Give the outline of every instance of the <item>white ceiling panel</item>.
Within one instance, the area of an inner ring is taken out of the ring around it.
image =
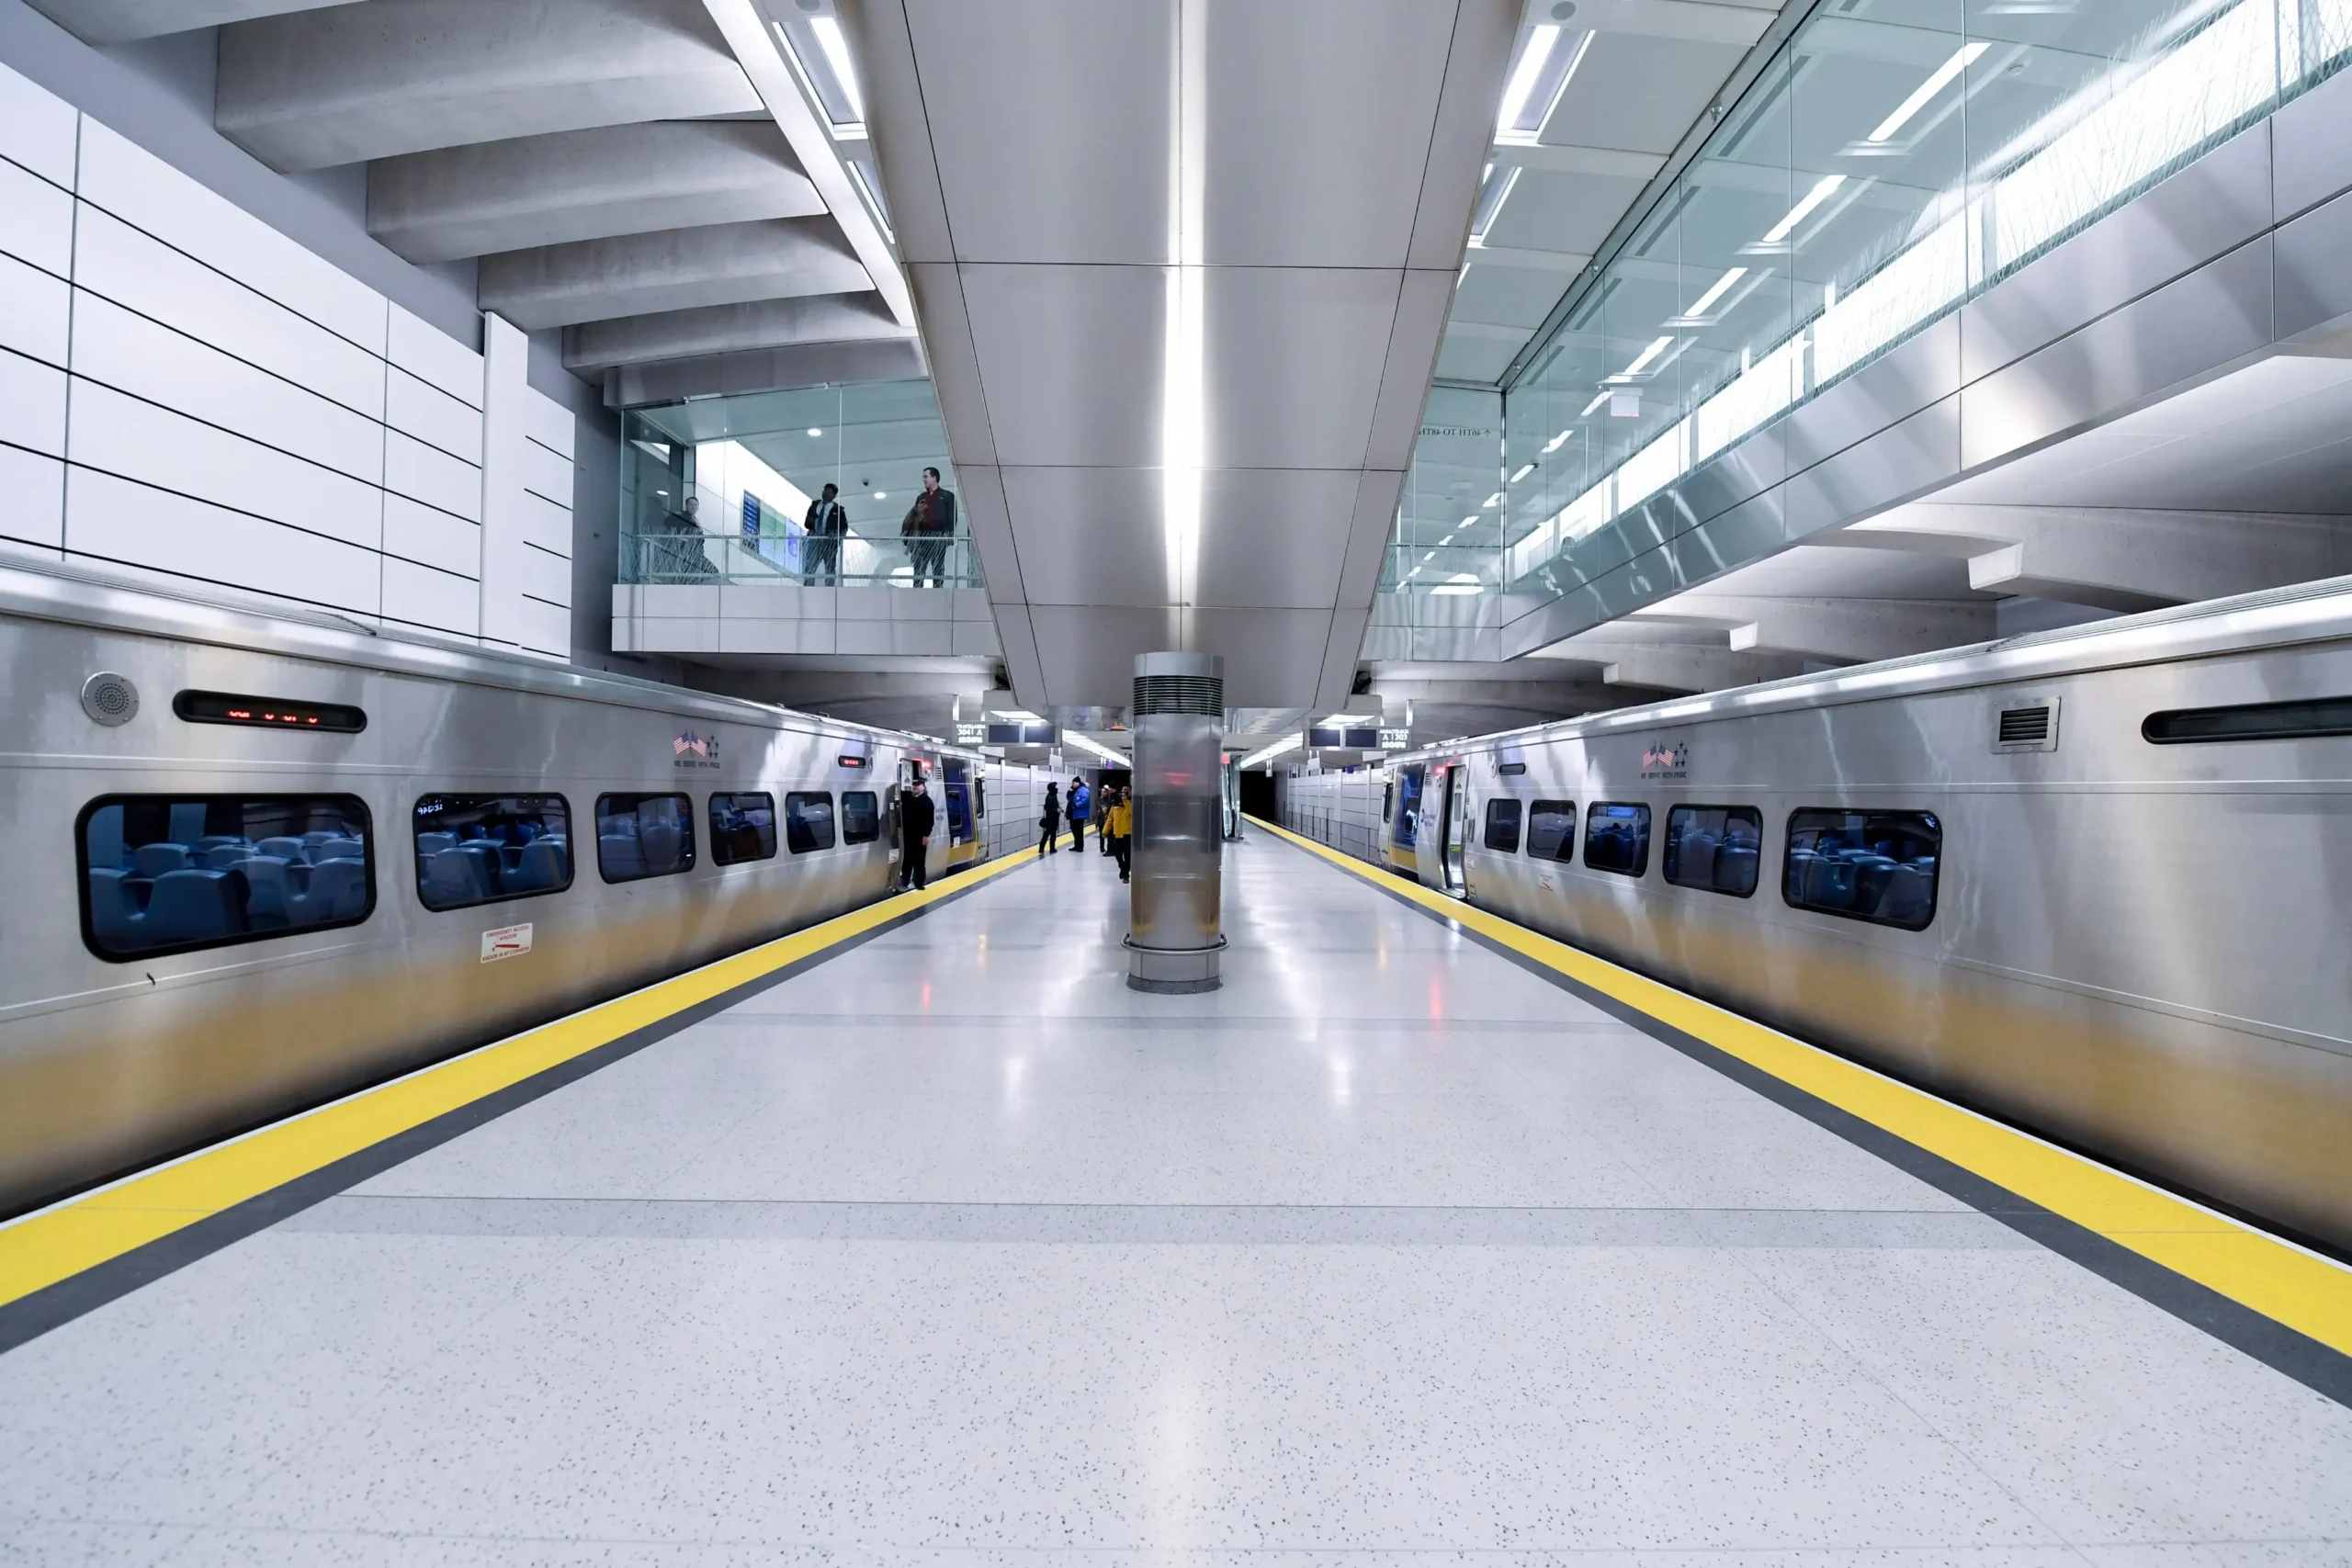
[[[1027,611],[1045,679],[1045,702],[1052,705],[1125,705],[1131,699],[1134,660],[1142,653],[1187,649],[1187,611],[1173,606],[1069,605],[1038,604]],[[1228,669],[1227,700],[1238,703],[1234,695]]]
[[[1189,612],[1191,642],[1188,646],[1220,655],[1225,662],[1225,695],[1229,706],[1279,706],[1311,696],[1329,640],[1333,612],[1327,610],[1292,610],[1201,608]]]
[[[1402,470],[1409,465],[1418,437],[1439,344],[1456,276],[1449,269],[1442,271],[1410,270],[1404,275],[1364,460],[1369,468]]]
[[[925,145],[937,171],[957,258],[978,262],[1158,263],[1168,261],[1172,0],[908,0],[906,9],[929,134]],[[894,152],[885,146],[892,185],[899,178]]]
[[[1357,470],[1214,469],[1203,475],[1203,507],[1197,554],[1195,603],[1207,606],[1327,608],[1334,603],[1348,540],[1359,476]]]
[[[1542,323],[1575,276],[1570,273],[1507,266],[1474,261],[1455,290],[1452,316],[1456,321],[1511,325],[1531,332]]]
[[[1003,471],[1005,492],[1027,598],[1035,604],[1159,604],[1169,598],[1159,470],[1150,468],[1014,468]]]
[[[1520,344],[1450,328],[1442,344],[1435,373],[1442,379],[1478,383],[1493,383],[1500,378],[1517,353]]]
[[[967,265],[962,269],[966,306],[978,358],[995,451],[1003,465],[1034,467],[1150,466],[1160,461],[1166,269],[1152,267],[1064,265]]]
[[[1502,209],[1486,231],[1485,238],[1499,247],[1591,254],[1645,186],[1645,179],[1600,174],[1558,172],[1532,168],[1523,168]]]
[[[1603,32],[1595,35],[1567,89],[1544,126],[1539,140],[1551,144],[1594,147],[1657,154],[1669,153],[1701,115],[1707,111],[1717,90],[1746,53],[1747,46]]]
[[[1403,274],[1394,270],[1225,268],[1210,270],[1206,286],[1206,455],[1216,467],[1357,468],[1363,464]]]
[[[978,359],[966,310],[959,270],[950,263],[913,263],[908,268],[910,287],[919,310],[927,355],[954,456],[958,464],[995,463],[996,456]]]
[[[1426,62],[1444,59],[1454,21],[1453,7],[1418,0],[1218,0],[1207,8],[1208,92],[1205,259],[1213,265],[1403,267],[1420,194],[1419,171],[1428,153],[1442,79]]]

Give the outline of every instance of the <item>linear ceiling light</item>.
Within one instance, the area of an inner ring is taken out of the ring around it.
[[[1481,505],[1481,510],[1494,508],[1505,499],[1505,491],[1498,491],[1489,496]]]
[[[1964,45],[1951,55],[1866,137],[1869,142],[1881,145],[1892,139],[1939,94],[1985,51],[1989,45],[1984,41],[1975,41]]]
[[[1164,547],[1170,599],[1176,605],[1189,604],[1194,593],[1204,454],[1205,131],[1205,0],[1179,0],[1170,102],[1171,118],[1167,286],[1161,474]]]
[[[1476,524],[1479,520],[1476,513],[1463,517],[1457,527],[1465,527]]]
[[[1737,266],[1728,270],[1695,301],[1687,309],[1686,317],[1703,317],[1748,271],[1745,266]]]
[[[1838,191],[1846,181],[1847,175],[1833,174],[1821,178],[1793,208],[1764,234],[1761,243],[1779,244],[1817,208]]]
[[[1546,24],[1534,28],[1506,87],[1498,111],[1496,128],[1498,133],[1514,129],[1547,64],[1562,30],[1557,25]]]
[[[1094,754],[1120,767],[1129,767],[1131,759],[1125,753],[1097,742],[1083,735],[1070,731],[1064,731],[1060,740],[1065,747],[1073,747]]]
[[[1564,429],[1554,436],[1541,450],[1541,455],[1550,455],[1567,441],[1573,433],[1573,427]]]
[[[1580,412],[1579,418],[1589,418],[1604,404],[1608,402],[1612,394],[1610,389],[1605,387]]]
[[[1509,483],[1515,484],[1522,480],[1536,468],[1536,464],[1532,461],[1524,464],[1510,477]]]
[[[1498,179],[1490,176],[1482,191],[1478,210],[1474,223],[1472,240],[1474,247],[1482,247],[1484,236],[1488,232],[1514,188],[1521,171],[1521,166],[1515,164],[1505,167]]]
[[[1300,749],[1306,740],[1304,731],[1292,734],[1261,750],[1244,758],[1238,766],[1243,770],[1261,765],[1285,752]]]
[[[830,15],[812,17],[809,25],[851,107],[855,119],[861,122],[865,119],[862,96],[850,51],[837,19]]]
[[[1663,353],[1677,341],[1671,333],[1654,340],[1617,375],[1609,378],[1612,381],[1637,378]]]

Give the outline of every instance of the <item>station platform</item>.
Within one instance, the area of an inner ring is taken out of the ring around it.
[[[1139,996],[1123,986],[1124,888],[1091,849],[969,874],[749,970],[636,1005],[615,1045],[562,1044],[528,1074],[478,1077],[379,1154],[312,1152],[276,1211],[262,1137],[187,1255],[120,1270],[0,1355],[0,1562],[397,1563],[2158,1563],[2181,1567],[2352,1562],[2352,1407],[1881,1151],[1595,1002],[1381,883],[1254,826],[1227,863],[1227,982],[1210,996]]]

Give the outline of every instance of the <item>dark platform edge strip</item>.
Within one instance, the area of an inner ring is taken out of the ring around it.
[[[1351,860],[1339,866],[1398,903],[1899,1168],[2327,1398],[2352,1407],[2352,1358],[1866,1120],[1825,1100],[1412,898],[1398,887],[1384,886],[1384,868]],[[1297,852],[1320,862],[1313,851],[1284,839]]]
[[[699,1003],[688,1006],[587,1052],[117,1256],[0,1307],[0,1356],[284,1220],[776,986],[977,891],[985,884],[973,882]]]

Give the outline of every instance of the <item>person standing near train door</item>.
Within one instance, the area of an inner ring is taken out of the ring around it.
[[[935,820],[935,807],[927,795],[922,778],[917,776],[900,797],[901,852],[900,891],[924,889],[927,886],[927,847]]]
[[[1069,798],[1068,812],[1075,852],[1084,852],[1084,834],[1091,806],[1091,795],[1081,776],[1072,776]]]
[[[1041,834],[1038,849],[1039,855],[1058,852],[1058,834],[1062,809],[1057,783],[1049,782],[1046,786],[1040,823]]]

